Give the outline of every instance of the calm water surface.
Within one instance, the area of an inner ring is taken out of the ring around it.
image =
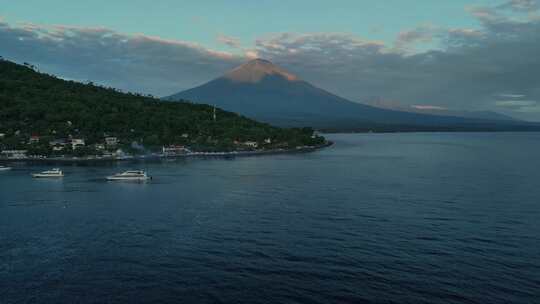
[[[94,166],[64,166],[66,177],[62,180],[33,180],[28,174],[48,167],[18,165],[13,171],[0,173],[0,303],[13,303],[269,303],[540,303],[540,133],[507,133],[388,134],[330,135],[336,146],[308,154]],[[145,168],[155,179],[147,183],[104,182],[103,176],[131,168]]]

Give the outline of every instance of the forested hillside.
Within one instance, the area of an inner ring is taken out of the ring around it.
[[[0,117],[1,149],[27,148],[30,136],[39,136],[40,149],[47,150],[46,144],[52,140],[63,138],[84,138],[87,146],[100,143],[105,136],[116,136],[124,146],[130,145],[134,142],[156,149],[162,145],[177,144],[190,145],[193,149],[224,150],[234,150],[239,143],[251,141],[270,147],[291,147],[321,143],[324,138],[313,136],[313,130],[309,128],[297,129],[284,129],[257,122],[230,112],[216,109],[209,105],[194,104],[187,102],[167,102],[148,96],[121,92],[115,89],[59,79],[53,76],[37,72],[35,68],[29,64],[21,65],[5,60],[0,60]]]

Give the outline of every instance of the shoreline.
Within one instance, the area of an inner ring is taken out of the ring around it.
[[[69,164],[81,164],[104,163],[151,161],[156,161],[172,159],[203,158],[223,158],[238,157],[259,156],[285,154],[310,153],[333,145],[333,141],[328,141],[323,144],[315,146],[308,146],[298,147],[294,149],[277,149],[258,151],[243,151],[221,152],[193,152],[182,154],[173,155],[155,154],[146,155],[108,158],[89,157],[79,158],[74,157],[52,158],[31,158],[31,157],[12,159],[0,158],[0,164],[5,163],[27,162],[32,163],[46,163]]]

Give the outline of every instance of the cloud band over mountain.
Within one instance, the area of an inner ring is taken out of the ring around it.
[[[161,96],[198,85],[255,56],[269,59],[314,84],[353,100],[392,103],[411,106],[420,105],[462,110],[494,110],[531,120],[540,120],[540,59],[540,27],[539,2],[532,0],[513,0],[500,5],[489,7],[468,7],[468,11],[481,25],[477,28],[442,28],[435,25],[421,25],[417,28],[403,31],[393,44],[366,40],[353,34],[341,33],[281,33],[257,39],[252,46],[243,46],[245,42],[229,36],[217,37],[230,51],[218,51],[187,41],[169,40],[138,34],[125,34],[106,28],[90,28],[66,26],[46,26],[31,24],[12,24],[0,20],[0,55],[8,59],[35,64],[42,70],[66,78],[84,81],[89,80],[127,90],[153,94]],[[514,103],[504,103],[509,99],[503,95],[517,96]]]

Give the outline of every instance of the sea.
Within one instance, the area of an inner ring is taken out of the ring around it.
[[[66,173],[63,179],[32,179],[30,173],[51,169],[53,165],[12,164],[12,171],[0,172],[0,303],[483,303],[540,303],[540,133],[395,133],[391,134],[326,134],[335,145],[310,153],[227,158],[197,158],[166,161],[84,165],[58,165]],[[147,182],[106,182],[105,176],[130,169],[144,169],[154,178]]]

